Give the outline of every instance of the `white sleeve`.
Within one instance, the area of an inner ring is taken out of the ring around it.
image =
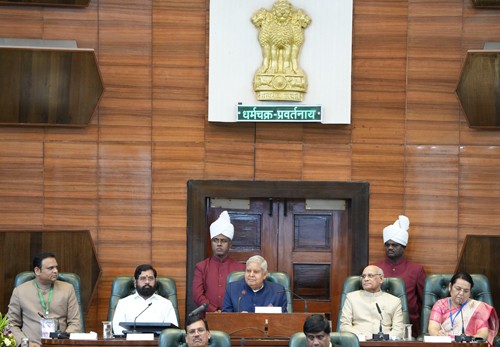
[[[116,307],[112,322],[113,322],[113,333],[116,334],[122,334],[122,331],[126,329],[118,324],[125,321],[125,306],[122,300],[123,299],[120,299]]]
[[[165,304],[166,306],[165,311],[165,315],[164,322],[172,323],[178,327],[179,327],[175,310],[171,302],[167,299],[166,298]]]

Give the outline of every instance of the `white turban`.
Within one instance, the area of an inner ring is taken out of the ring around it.
[[[394,223],[384,228],[383,233],[383,237],[384,243],[391,240],[404,246],[408,245],[407,244],[409,235],[408,234],[409,225],[410,223],[408,217],[404,216],[405,215],[400,215],[398,219]]]
[[[220,215],[219,218],[210,225],[210,235],[211,239],[221,234],[227,237],[232,240],[234,235],[234,227],[231,223],[229,215],[227,211],[223,211]]]

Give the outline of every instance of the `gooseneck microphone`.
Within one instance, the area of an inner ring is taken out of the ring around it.
[[[145,312],[152,304],[152,302],[150,302],[144,310],[143,310],[134,318],[133,333],[136,333],[137,332],[136,328],[136,324],[137,318]]]
[[[383,318],[382,312],[377,302],[376,304],[377,310],[381,318],[380,320],[379,329],[379,334],[383,334],[382,326],[382,322]]]
[[[308,311],[308,304],[307,299],[304,298],[300,296],[294,292],[290,291],[292,290],[286,290],[291,293],[293,297],[295,297],[303,301],[304,303],[304,312],[307,313]]]
[[[244,296],[246,295],[246,291],[244,290],[242,290],[241,294],[238,298],[237,307],[237,312],[240,312],[240,307],[241,301],[243,297]]]
[[[461,305],[459,310],[460,310],[461,319],[462,327],[462,331],[461,335],[457,336],[455,336],[455,342],[470,342],[472,341],[472,337],[465,334],[465,328],[463,314],[462,312],[464,307],[466,303],[467,302],[463,303],[461,299],[460,302]]]
[[[380,318],[379,332],[375,334],[372,334],[372,340],[377,341],[385,341],[389,340],[389,336],[388,334],[384,334],[382,328],[382,323],[383,317],[382,312],[378,304],[379,303],[376,303],[376,307],[381,319]]]
[[[208,303],[204,303],[197,308],[191,312],[189,313],[188,317],[191,317],[197,315],[202,312],[203,312],[207,309],[208,305]]]
[[[68,339],[69,337],[69,333],[63,332],[60,329],[60,318],[62,317],[57,317],[51,318],[44,316],[42,313],[38,312],[37,312],[39,316],[43,319],[50,319],[57,320],[57,322],[56,331],[52,332],[50,332],[49,337],[55,339],[53,338],[60,339]]]
[[[278,294],[283,293],[287,293],[287,292],[291,294],[293,298],[294,297],[296,297],[298,299],[303,301],[304,303],[304,312],[307,313],[308,311],[308,304],[307,299],[304,298],[300,296],[294,292],[288,289],[285,289],[285,290],[278,292]]]

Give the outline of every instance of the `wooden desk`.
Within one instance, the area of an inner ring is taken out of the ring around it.
[[[124,339],[98,340],[80,340],[58,339],[42,339],[42,347],[158,347],[158,339],[147,341],[128,341]],[[359,343],[361,347],[488,347],[488,343],[426,343],[418,341],[413,341],[409,342],[403,341],[368,341]],[[232,347],[248,346],[265,347],[288,346],[289,342],[289,338],[261,338],[231,337]]]
[[[81,340],[59,339],[42,339],[42,347],[107,347],[111,346],[124,347],[158,347],[158,340],[140,341],[129,341],[123,338],[118,339],[114,339],[104,340],[103,339],[93,340]]]
[[[296,332],[302,331],[305,319],[313,313],[284,313],[280,314],[264,313],[243,313],[227,312],[223,313],[209,312],[205,314],[210,330],[219,330],[224,331],[229,334],[232,338],[283,339],[288,340],[290,336]]]
[[[449,343],[438,343],[418,341],[367,341],[363,342],[359,342],[362,347],[400,347],[398,346],[405,347],[488,347],[488,343],[459,343],[455,342]]]

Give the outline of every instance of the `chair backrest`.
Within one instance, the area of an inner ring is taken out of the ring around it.
[[[188,347],[185,339],[186,334],[184,330],[178,329],[167,329],[163,330],[159,337],[158,347]],[[220,331],[214,330],[210,330],[211,336],[208,346],[211,347],[231,347],[231,342],[230,337],[227,333]]]
[[[269,272],[269,273],[266,279],[268,281],[280,284],[284,287],[286,291],[287,305],[287,312],[292,313],[293,311],[292,300],[292,296],[290,286],[290,279],[287,273],[283,272]],[[229,274],[225,282],[228,283],[240,280],[244,280],[245,271],[234,271]]]
[[[384,280],[381,286],[381,290],[397,297],[401,300],[403,316],[403,320],[406,325],[410,323],[409,315],[406,292],[406,287],[404,282],[401,278],[397,277],[384,277]],[[344,282],[340,300],[340,303],[336,330],[339,331],[340,329],[340,321],[342,310],[346,297],[348,293],[362,289],[362,282],[360,276],[348,276]]]
[[[60,272],[58,275],[58,280],[66,282],[72,284],[74,288],[77,300],[80,310],[80,320],[83,333],[85,330],[85,320],[84,318],[85,314],[82,306],[81,297],[81,293],[80,278],[78,274],[65,272]],[[14,288],[25,282],[35,279],[35,274],[31,271],[26,271],[20,273],[16,275],[14,283]]]
[[[118,276],[113,280],[109,302],[107,320],[112,321],[118,301],[123,298],[135,293],[134,280],[134,276]],[[175,280],[169,277],[161,276],[157,276],[156,283],[157,287],[156,290],[157,294],[170,300],[175,310],[177,321],[180,322],[178,308],[177,292]]]
[[[454,274],[434,274],[426,277],[424,288],[424,295],[421,319],[422,335],[428,335],[428,324],[431,310],[435,302],[439,300],[450,296],[449,289],[449,283]],[[481,301],[493,306],[492,295],[490,291],[489,281],[487,277],[481,274],[471,274],[474,284],[472,288],[470,298]]]
[[[360,346],[358,338],[354,333],[348,332],[330,332],[330,340],[333,346],[335,344],[342,346],[349,347],[358,347]],[[292,335],[289,342],[289,347],[306,347],[306,337],[303,332],[299,332]]]

